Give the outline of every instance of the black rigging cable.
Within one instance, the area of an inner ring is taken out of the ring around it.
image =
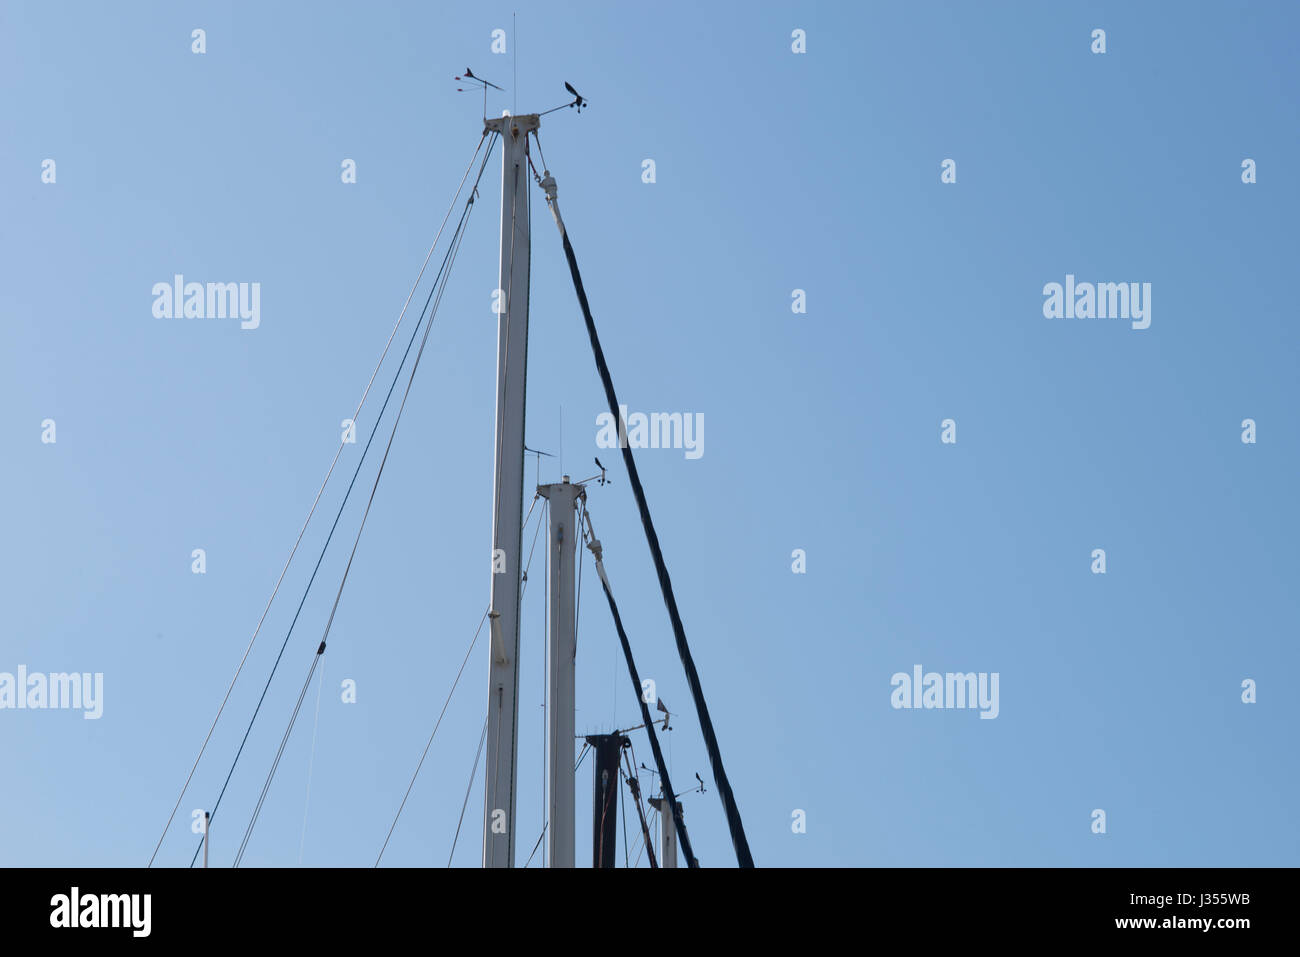
[[[629,442],[619,441],[647,541],[655,566],[664,602],[669,614],[677,647],[698,715],[715,780],[722,800],[739,866],[747,869],[754,866],[738,808],[723,765],[721,754],[700,681],[689,647],[667,569]],[[564,250],[589,337],[595,362],[614,421],[619,422],[620,438],[626,434],[618,400],[593,319],[574,252],[554,197],[554,180],[549,180],[548,199],[562,237]],[[647,726],[650,719],[643,703]],[[639,682],[636,693],[641,697]]]
[[[638,857],[633,863],[634,868],[638,866],[643,852],[648,848],[653,850],[652,844],[648,844],[638,851]],[[653,827],[656,821],[656,816],[658,812],[652,808],[648,822],[648,826]]]
[[[672,794],[671,782],[647,704],[644,699],[640,677],[635,665],[630,646],[618,609],[605,575],[600,575],[604,593],[607,599],[624,654],[629,673],[642,714],[643,722],[649,738],[654,758],[659,770],[660,777],[666,794]],[[689,869],[698,867],[678,804],[675,800],[670,802],[679,843],[686,858]],[[598,572],[603,570],[603,565],[598,562]]]
[[[524,866],[526,868],[530,865],[531,861],[535,855],[537,850],[541,845],[547,829],[547,825],[545,823],[537,841],[534,846],[533,850]]]
[[[652,869],[658,869],[656,857],[653,849],[652,842],[641,800],[641,794],[638,780],[633,771],[634,761],[629,761],[626,751],[624,757],[627,768],[626,780],[633,795],[635,801],[644,842],[645,849],[649,851],[649,862]],[[637,859],[639,863],[640,854]]]

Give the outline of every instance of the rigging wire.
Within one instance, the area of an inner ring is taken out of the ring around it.
[[[620,815],[622,819],[623,845],[625,864],[625,868],[629,867],[630,857],[628,853],[627,830],[627,818],[625,797],[622,788],[619,788],[619,793]],[[619,776],[626,784],[626,780],[621,767],[619,767]]]
[[[423,321],[423,309],[420,320],[414,327],[401,361],[394,372],[394,376],[345,493],[303,593],[244,734],[211,812],[211,817],[215,818],[242,754],[288,644],[323,561],[374,439],[387,407]],[[190,867],[194,866],[202,846],[201,839],[192,856]]]
[[[543,824],[542,831],[529,857],[524,866],[527,867],[533,858],[546,832],[549,823],[548,821]],[[589,750],[591,750],[589,742],[584,743],[574,768],[574,773],[576,774]]]
[[[325,669],[322,664],[318,681],[318,693],[317,697],[307,780],[307,791],[304,806],[304,814],[298,863],[301,868],[305,849],[305,840],[306,836],[310,803],[310,796],[319,724],[320,704],[322,695]]]
[[[654,563],[663,599],[668,611],[677,648],[693,698],[717,787],[722,800],[739,867],[751,869],[754,865],[737,804],[723,765],[720,749],[700,680],[689,646],[666,565],[629,442],[620,441],[621,452],[633,491],[644,532]],[[618,399],[599,339],[573,248],[559,212],[558,202],[551,192],[548,199],[561,236],[574,287],[584,318],[594,359],[614,421],[619,422],[621,437],[625,428]]]
[[[448,868],[451,865],[468,802],[477,773],[477,769],[486,737],[488,723],[485,718],[483,730],[481,734],[478,752],[471,773],[448,860]],[[529,557],[523,571],[521,593],[521,600],[526,591],[533,552],[530,550]],[[541,496],[535,495],[534,499],[525,518],[521,531],[525,530],[537,501]],[[543,505],[543,513],[539,513],[539,521],[533,542],[534,548],[540,531],[544,523],[544,513],[547,506]]]
[[[543,163],[543,168],[546,169],[546,164],[544,156],[544,152],[540,140],[539,129],[535,129],[531,132],[537,144],[540,157]]]
[[[526,588],[528,583],[528,569],[530,568],[534,550],[542,527],[546,524],[546,515],[548,514],[549,502],[546,502],[543,506],[543,513],[536,531],[525,567],[522,579],[521,592],[521,602],[523,596],[526,592]],[[537,500],[540,496],[534,496],[534,505]],[[530,506],[530,515],[532,510]],[[524,522],[526,527],[527,521]]]
[[[533,850],[526,862],[524,866],[526,868],[528,867],[543,839],[548,825],[544,825],[537,841],[534,846]]]
[[[582,570],[585,563],[585,557],[584,550],[579,547],[577,559],[578,563],[574,617],[573,627],[574,633],[574,648],[576,653],[578,640],[581,602]],[[585,493],[580,499],[580,512],[575,521],[580,533],[583,526],[583,515],[586,509]]]
[[[346,443],[342,440],[339,446],[280,574],[218,709],[147,865],[152,866],[207,747],[274,600],[313,516]],[[478,143],[436,235],[367,385],[352,417],[354,421],[359,418],[371,388],[422,278],[447,222],[487,135],[486,129]]]
[[[374,866],[378,867],[423,764],[473,650],[476,645],[490,609],[486,609],[483,614],[447,696],[403,797],[377,858]]]
[[[521,535],[529,523],[537,501],[541,496],[535,493],[534,498],[530,504],[529,510],[525,517],[521,527]]]
[[[246,830],[235,858],[234,867],[239,868],[254,826],[263,806],[276,770],[282,757],[313,675],[323,655],[326,641],[322,641],[317,651],[313,656],[312,663],[293,711],[291,719],[283,735],[270,772],[261,792],[249,825]]]
[[[671,782],[646,701],[641,691],[642,686],[625,630],[604,569],[599,543],[595,536],[588,510],[586,534],[588,538],[587,544],[596,559],[596,566],[621,645],[627,667],[663,787],[671,794]],[[674,823],[689,868],[698,868],[698,863],[692,851],[688,834],[680,811],[674,801],[672,808]]]
[[[378,867],[384,853],[423,764],[436,733],[449,704],[490,611],[490,606],[482,617],[451,688],[412,777],[374,866]],[[462,822],[474,776],[475,776],[479,759],[476,755],[474,769],[471,774],[470,788],[467,789],[466,802],[462,807],[461,818]],[[527,527],[539,496],[535,496],[523,523],[523,531]],[[527,574],[531,564],[531,551],[523,573],[523,588],[520,592],[526,591]],[[486,733],[486,721],[480,743],[480,753]],[[538,531],[543,523],[539,517]],[[461,826],[458,821],[457,838]],[[454,839],[452,849],[453,854],[456,842]],[[535,532],[534,545],[537,538]]]
[[[465,796],[448,860],[448,868],[450,868],[470,795],[477,772],[478,765],[486,738],[488,723],[485,719],[476,756],[467,787]]]
[[[641,800],[641,792],[637,777],[634,773],[634,767],[636,763],[634,749],[629,738],[629,748],[632,753],[630,761],[627,752],[623,755],[627,768],[626,778],[635,802],[645,847],[650,851],[649,861],[651,869],[657,869],[658,865],[651,843],[651,838]],[[639,863],[640,854],[637,859]]]
[[[414,327],[401,361],[394,372],[394,376],[379,412],[348,487],[340,504],[334,521],[318,556],[317,560],[281,646],[253,713],[227,775],[211,812],[211,818],[215,818],[234,772],[247,744],[251,731],[266,697],[272,680],[280,664],[287,646],[315,580],[338,525],[369,451],[389,403],[396,385],[400,379],[401,373],[420,329],[421,324],[425,324],[425,337],[426,339],[441,298],[440,289],[445,289],[445,279],[449,272],[450,264],[454,259],[455,253],[464,234],[464,228],[468,214],[473,204],[473,199],[476,194],[478,182],[481,178],[492,149],[491,142],[487,152],[484,156],[479,175],[451,239],[449,245],[429,293],[419,319]],[[202,846],[202,839],[199,840],[189,866],[194,866]],[[425,313],[429,314],[428,323],[425,323]],[[433,312],[428,312],[431,303],[433,304]],[[436,291],[438,295],[437,302],[433,299]],[[382,473],[382,463],[380,468]]]
[[[539,515],[539,523],[537,527],[527,561],[524,568],[520,595],[522,599],[526,593],[528,582],[528,573],[530,569],[535,547],[541,530],[546,524],[549,506],[549,502],[545,502],[543,506],[543,511]]]
[[[471,190],[456,231],[450,241],[448,251],[440,272],[441,284],[436,282],[431,292],[432,308],[424,325],[424,331],[419,348],[412,363],[406,386],[393,423],[389,438],[379,465],[365,509],[323,634],[317,657],[323,653],[359,544],[371,508],[403,413],[443,295],[445,291],[450,271],[465,235],[465,225],[477,194],[477,187],[491,154],[490,143],[474,186]],[[260,799],[244,837],[245,847],[256,823],[262,804]],[[302,697],[292,715],[281,746],[281,753],[296,720]],[[264,786],[263,801],[278,766],[278,754]],[[238,855],[243,855],[243,845]],[[434,289],[438,294],[433,297]]]
[[[652,807],[649,818],[647,820],[647,827],[653,829],[657,819],[658,810]],[[638,850],[638,855],[633,865],[634,868],[638,866],[642,855],[646,850],[650,850],[653,854],[653,847],[648,844]]]
[[[584,741],[583,747],[580,750],[579,756],[576,762],[574,770],[575,774],[581,766],[582,763],[590,747],[588,742]]]

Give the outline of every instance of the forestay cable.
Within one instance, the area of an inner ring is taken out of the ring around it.
[[[610,587],[603,563],[602,547],[596,538],[588,509],[585,513],[587,521],[587,546],[593,553],[596,569],[611,612],[640,709],[665,794],[669,796],[676,831],[689,868],[698,868],[698,862],[693,853],[685,825],[672,788],[669,772],[663,756],[648,705],[644,698],[640,676],[634,661],[629,641]]]

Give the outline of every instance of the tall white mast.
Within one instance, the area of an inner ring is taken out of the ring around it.
[[[575,617],[575,558],[580,532],[577,516],[577,503],[584,493],[582,486],[572,484],[565,475],[562,482],[540,486],[537,491],[549,501],[548,559],[550,572],[550,605],[547,673],[549,702],[547,716],[548,801],[547,835],[551,867],[570,868],[575,867],[575,775],[574,771],[576,622]]]
[[[492,629],[484,818],[483,861],[484,867],[513,867],[515,858],[516,776],[518,721],[518,676],[525,405],[530,248],[527,145],[528,133],[540,127],[537,114],[487,120],[484,125],[502,137],[502,185],[498,311],[498,349],[491,603]]]

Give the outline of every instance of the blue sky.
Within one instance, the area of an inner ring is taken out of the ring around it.
[[[466,66],[509,89],[488,104],[517,111],[558,106],[567,79],[592,105],[544,117],[541,137],[621,400],[633,410],[700,413],[706,422],[704,455],[644,449],[637,458],[755,859],[761,865],[1295,865],[1300,859],[1296,804],[1297,449],[1294,301],[1297,135],[1292,4],[605,4],[122,5],[6,3],[0,10],[0,398],[3,422],[0,672],[103,672],[104,712],[0,710],[0,864],[145,864],[482,129],[480,100],[452,81]],[[244,865],[371,865],[489,597],[498,175],[495,155],[392,449],[329,640],[317,723],[314,683],[245,856]],[[612,483],[588,499],[639,666],[677,717],[664,742],[679,789],[699,771],[709,790],[683,799],[695,851],[706,867],[735,861],[625,473],[609,451]],[[589,475],[603,398],[554,226],[535,190],[527,441]],[[486,708],[487,645],[480,639],[383,862],[438,867],[447,862]],[[213,865],[231,864],[323,628],[365,500],[351,499],[213,828]],[[158,857],[169,866],[190,861],[190,812],[214,801],[361,450],[349,444]],[[616,638],[587,563],[579,614],[578,731],[639,723]],[[541,832],[543,575],[536,575],[523,608],[519,863]],[[154,317],[152,286],[179,273],[194,281],[260,282],[261,324]],[[1152,324],[1044,318],[1042,287],[1070,275],[1091,282],[1150,282]],[[1000,714],[891,708],[892,674],[924,670],[999,673]],[[454,863],[478,862],[481,783],[475,781]],[[589,859],[590,764],[579,771],[578,861]],[[489,52],[496,28],[507,30],[507,55]],[[791,313],[791,290],[806,290],[807,314]],[[1258,703],[1242,703],[1242,680],[1257,681]],[[357,183],[341,183],[342,160],[356,160]],[[1106,549],[1106,574],[1091,573],[1093,549]]]

